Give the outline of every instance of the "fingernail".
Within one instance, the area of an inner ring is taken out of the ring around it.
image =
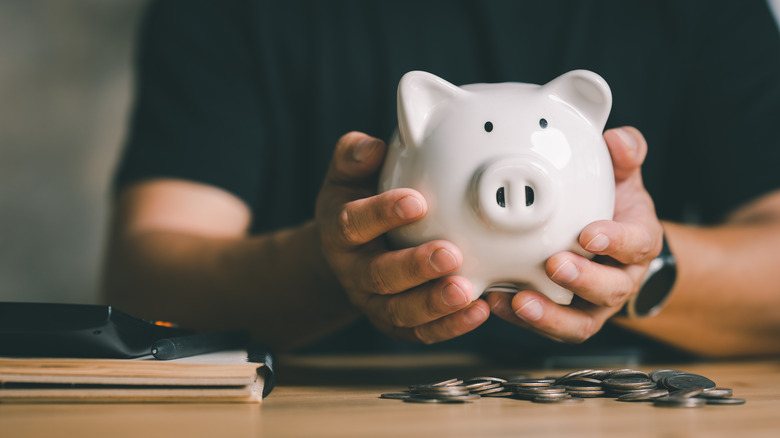
[[[429,258],[429,262],[433,269],[440,273],[443,273],[451,271],[457,267],[457,261],[454,255],[448,251],[444,249],[438,249],[432,253]]]
[[[359,142],[353,147],[352,151],[352,155],[354,160],[359,163],[364,161],[371,156],[377,147],[380,142],[376,139],[372,138],[368,138]]]
[[[536,321],[540,319],[543,315],[543,308],[538,300],[532,300],[521,307],[516,313],[520,318],[531,321]]]
[[[579,272],[575,265],[571,261],[566,260],[553,274],[551,278],[554,280],[566,283],[568,283],[574,280],[579,276]]]
[[[637,149],[637,145],[636,141],[632,135],[626,130],[622,128],[619,128],[615,130],[619,136],[630,146],[632,150],[636,151]]]
[[[456,284],[450,283],[442,290],[442,298],[443,302],[449,306],[455,307],[463,305],[467,303],[468,299],[465,294]]]
[[[402,219],[407,220],[419,217],[423,214],[423,206],[419,199],[413,196],[406,196],[396,201],[393,209],[395,214]]]
[[[596,236],[586,245],[585,249],[591,252],[598,251],[602,251],[606,249],[609,245],[609,238],[605,235],[600,233]]]
[[[465,311],[465,318],[467,322],[471,325],[476,325],[481,323],[487,319],[488,315],[486,311],[482,307],[477,305],[473,305]]]

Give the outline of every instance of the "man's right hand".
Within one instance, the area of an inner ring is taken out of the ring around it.
[[[361,309],[375,326],[393,338],[426,343],[440,342],[469,332],[484,322],[489,317],[489,305],[480,299],[470,303],[473,292],[472,284],[464,277],[446,275],[456,271],[462,263],[462,253],[453,243],[441,240],[428,242],[416,247],[389,251],[382,235],[393,229],[416,221],[426,213],[427,205],[421,194],[413,189],[397,189],[376,195],[377,175],[387,149],[382,141],[361,133],[353,132],[343,136],[338,142],[326,177],[317,199],[315,219],[320,234],[324,256],[354,305]]]

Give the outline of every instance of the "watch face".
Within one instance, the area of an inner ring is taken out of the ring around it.
[[[634,312],[635,316],[650,316],[658,311],[667,298],[671,291],[676,279],[676,267],[674,263],[665,264],[657,271],[647,279],[640,292],[637,296],[634,305]]]

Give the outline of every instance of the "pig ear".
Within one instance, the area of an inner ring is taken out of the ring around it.
[[[466,91],[430,73],[419,71],[412,71],[404,75],[400,81],[398,88],[398,110],[399,131],[404,144],[419,146],[422,142],[428,125],[434,113],[443,106],[448,104],[453,98],[466,93]]]
[[[595,126],[603,130],[610,112],[612,101],[611,91],[605,80],[597,74],[586,70],[575,70],[562,75],[543,86],[543,90],[556,100],[568,105],[581,114]]]

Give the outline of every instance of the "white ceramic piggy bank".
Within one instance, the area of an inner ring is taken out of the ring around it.
[[[513,292],[522,289],[538,290],[558,304],[570,304],[573,294],[549,280],[543,265],[551,255],[567,249],[589,257],[576,240],[585,225],[597,220],[612,219],[614,206],[614,176],[610,156],[602,134],[611,106],[611,92],[605,81],[592,71],[577,70],[565,74],[542,86],[522,83],[476,84],[459,87],[429,73],[414,71],[403,76],[398,87],[398,133],[391,142],[379,183],[380,192],[403,187],[417,189],[427,200],[428,212],[421,220],[395,230],[388,235],[391,245],[398,248],[413,246],[435,239],[449,240],[460,248],[464,257],[462,267],[454,274],[464,276],[472,282],[476,296],[487,291]]]

